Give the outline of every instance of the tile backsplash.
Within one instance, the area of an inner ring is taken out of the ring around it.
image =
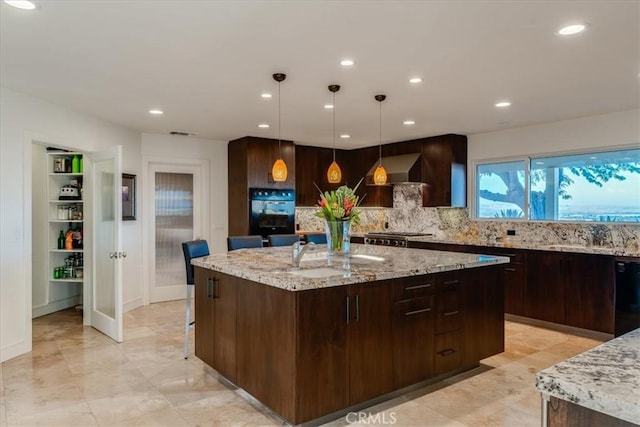
[[[361,223],[353,228],[354,233],[385,230],[431,233],[437,238],[451,239],[480,244],[491,242],[521,242],[530,245],[550,245],[557,244],[591,246],[600,246],[612,248],[624,248],[625,252],[636,253],[640,252],[640,225],[630,224],[606,224],[582,223],[475,220],[470,219],[468,209],[443,207],[431,208],[422,207],[422,192],[425,188],[419,184],[403,184],[394,186],[393,208],[361,208]],[[298,207],[296,211],[296,222],[301,230],[324,230],[324,221],[314,215],[316,208]],[[507,230],[513,230],[516,235],[509,235]]]

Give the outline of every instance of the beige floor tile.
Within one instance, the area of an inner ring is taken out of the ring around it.
[[[99,425],[134,426],[281,426],[283,421],[219,378],[217,372],[193,355],[194,331],[190,332],[190,358],[185,360],[182,353],[184,333],[184,301],[173,301],[140,308],[125,314],[125,342],[118,344],[91,328],[82,325],[80,316],[73,310],[66,310],[33,320],[33,352],[0,364],[0,427],[16,425],[33,425],[38,427]],[[505,322],[505,352],[482,361],[479,367],[438,383],[415,390],[364,410],[361,425],[387,425],[393,418],[396,426],[524,426],[540,424],[540,395],[535,389],[535,372],[600,344],[597,340],[513,322]],[[344,416],[325,425],[330,426],[351,425]]]
[[[143,390],[129,391],[88,401],[89,407],[100,425],[110,425],[116,423],[139,418],[160,411],[165,410],[171,407],[169,403],[160,392],[150,387],[149,389]]]
[[[11,420],[11,426],[23,426],[27,427],[44,426],[66,427],[71,425],[84,427],[95,426],[99,426],[86,402],[82,402],[77,404],[47,411],[38,411],[19,418],[15,418]]]

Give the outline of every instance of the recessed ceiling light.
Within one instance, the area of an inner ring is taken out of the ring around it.
[[[413,120],[407,120],[403,121],[403,124],[406,125],[414,125],[415,123],[415,121]]]
[[[343,59],[345,60],[341,60],[340,65],[345,66],[353,66],[355,63],[355,61],[351,59]]]
[[[342,134],[341,133],[340,138],[346,139],[350,138],[350,135],[348,134]]]
[[[268,93],[262,93],[261,96],[263,98],[272,98],[272,94]]]
[[[328,109],[332,109],[335,107],[331,104],[327,104],[323,106],[325,107],[323,108]]]
[[[418,77],[414,77],[409,79],[409,82],[415,84],[420,83],[424,80],[422,78]]]
[[[258,127],[261,128],[269,128],[270,126],[269,124],[265,123],[262,123],[258,124]]]
[[[5,3],[16,8],[22,9],[25,10],[32,10],[36,8],[36,6],[33,2],[25,0],[5,0]]]
[[[574,24],[563,27],[559,31],[558,29],[558,34],[564,36],[569,35],[573,35],[584,31],[588,26],[588,24]]]
[[[508,107],[512,104],[508,101],[502,101],[495,104],[495,107],[502,108]]]
[[[159,109],[150,109],[149,112],[149,114],[156,115],[163,115],[163,111]]]

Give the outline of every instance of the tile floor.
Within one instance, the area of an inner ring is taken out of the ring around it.
[[[219,381],[215,372],[194,356],[185,361],[182,357],[184,301],[152,304],[125,314],[125,343],[118,344],[91,328],[81,326],[81,317],[72,310],[63,311],[33,320],[33,352],[0,364],[0,426],[251,426],[282,425],[279,420],[242,398],[239,392]],[[600,341],[512,322],[506,322],[506,352],[483,361],[480,367],[441,383],[421,389],[368,409],[364,415],[371,414],[362,424],[394,424],[398,426],[540,426],[540,400],[534,386],[535,372],[597,345]],[[346,426],[358,415],[351,415],[349,419],[341,418],[327,425]]]

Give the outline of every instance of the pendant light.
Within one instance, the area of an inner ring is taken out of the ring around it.
[[[272,169],[272,176],[274,181],[279,182],[286,181],[288,172],[286,164],[282,158],[281,149],[281,119],[280,86],[281,82],[286,79],[286,75],[282,73],[273,74],[273,79],[278,82],[278,159],[274,163]]]
[[[339,166],[336,161],[335,155],[336,145],[336,141],[335,137],[336,133],[335,124],[335,93],[340,90],[340,85],[329,85],[328,87],[329,91],[333,93],[333,161],[329,167],[327,171],[327,177],[329,183],[340,183],[342,179],[342,175],[341,170]]]
[[[374,99],[380,103],[379,124],[379,164],[374,173],[373,180],[375,185],[382,185],[386,184],[387,180],[387,175],[386,171],[382,165],[381,149],[382,141],[382,112],[381,108],[382,102],[386,99],[386,95],[376,95]]]

